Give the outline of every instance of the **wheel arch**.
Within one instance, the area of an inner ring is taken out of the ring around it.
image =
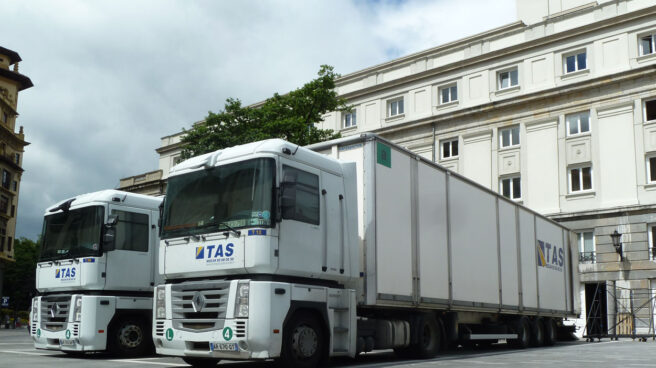
[[[288,324],[288,323],[297,312],[305,311],[314,314],[322,328],[322,336],[325,342],[322,353],[324,361],[329,357],[330,343],[330,328],[327,308],[327,304],[322,302],[298,301],[290,301],[290,307],[283,322],[283,334]]]

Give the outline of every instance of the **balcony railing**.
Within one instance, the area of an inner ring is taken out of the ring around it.
[[[579,255],[579,263],[595,263],[596,261],[596,254],[593,250],[592,252],[580,252]]]

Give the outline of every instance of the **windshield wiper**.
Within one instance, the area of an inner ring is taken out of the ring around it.
[[[217,226],[217,228],[221,226],[223,226],[229,230],[229,231],[223,232],[225,233],[223,234],[227,237],[230,230],[231,231],[238,237],[241,235],[241,232],[232,227],[225,222],[211,222],[197,227],[197,229],[207,228],[210,227]]]

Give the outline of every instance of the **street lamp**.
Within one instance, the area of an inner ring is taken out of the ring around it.
[[[624,259],[623,258],[622,246],[621,239],[622,234],[615,230],[610,236],[612,240],[612,242],[616,252],[620,255],[620,260]]]

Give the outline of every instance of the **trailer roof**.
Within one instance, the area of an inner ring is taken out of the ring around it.
[[[449,175],[460,178],[466,182],[494,195],[500,199],[519,207],[545,220],[569,231],[571,230],[564,225],[547,217],[540,213],[510,199],[482,185],[467,177],[448,169],[441,165],[425,158],[374,133],[363,133],[361,134],[318,143],[306,146],[306,148],[319,151],[329,149],[333,146],[338,145],[345,145],[363,142],[373,140],[377,140],[382,142],[408,154],[414,158],[444,171]]]

